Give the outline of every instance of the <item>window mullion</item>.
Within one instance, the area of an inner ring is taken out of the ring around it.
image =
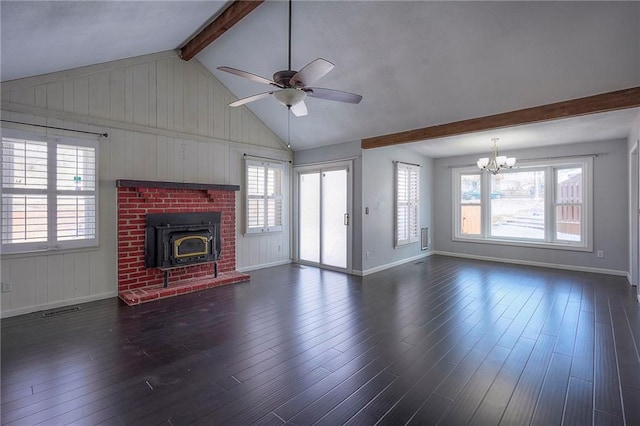
[[[57,245],[57,142],[49,141],[47,145],[47,199],[47,228],[48,232],[47,245],[50,247]]]
[[[490,206],[489,197],[491,182],[491,175],[486,173],[481,175],[481,194],[480,198],[481,212],[481,234],[482,238],[486,239],[491,237],[491,210]]]
[[[556,229],[556,185],[555,168],[551,166],[545,168],[545,213],[544,218],[545,240],[547,242],[551,242],[555,241]]]
[[[263,218],[262,227],[265,231],[268,230],[268,188],[269,184],[268,180],[269,176],[268,175],[269,169],[268,165],[263,168],[264,184],[262,197],[263,203]]]

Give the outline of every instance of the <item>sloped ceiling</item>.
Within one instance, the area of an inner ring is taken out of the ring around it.
[[[298,69],[319,56],[333,62],[337,67],[315,85],[363,94],[362,104],[353,105],[308,98],[309,116],[290,118],[290,141],[295,150],[349,141],[582,97],[640,85],[640,2],[429,2],[407,1],[293,1],[292,68]],[[226,2],[165,1],[161,2],[2,2],[2,81],[179,47],[225,6]],[[269,90],[267,86],[218,71],[217,66],[227,65],[270,78],[275,71],[287,69],[287,1],[268,0],[195,57],[240,98]],[[413,144],[415,148],[430,156],[446,156],[487,151],[494,135],[501,137],[501,145],[516,148],[551,140],[562,143],[625,137],[638,110],[606,114],[597,119],[582,118],[582,123],[562,120],[566,126],[530,125],[525,142],[494,133]],[[287,109],[269,97],[247,106],[285,141],[289,139]],[[549,139],[549,130],[557,137]]]

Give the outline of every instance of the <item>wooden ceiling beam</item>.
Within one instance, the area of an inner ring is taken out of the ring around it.
[[[368,149],[414,142],[444,137],[515,126],[604,112],[631,108],[640,107],[640,86],[627,89],[611,92],[550,104],[503,113],[417,129],[391,134],[363,139],[361,145],[363,149]]]
[[[231,4],[213,21],[209,24],[183,46],[180,49],[180,56],[183,60],[188,61],[194,57],[211,43],[235,25],[239,21],[265,1],[263,0],[236,0]]]

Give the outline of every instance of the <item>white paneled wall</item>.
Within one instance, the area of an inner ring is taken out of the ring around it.
[[[226,105],[235,98],[220,82],[196,61],[184,62],[171,51],[36,77],[2,83],[2,119],[36,124],[108,133],[108,138],[99,138],[99,234],[99,248],[42,254],[7,255],[2,257],[1,274],[3,283],[11,283],[12,291],[1,294],[2,317],[116,295],[117,242],[116,229],[116,179],[126,179],[230,184],[243,185],[243,154],[290,160],[291,155],[282,142],[246,108],[230,108]],[[290,166],[285,172],[285,231],[274,235],[243,236],[244,217],[243,190],[237,193],[237,265],[239,269],[250,270],[258,267],[288,262],[290,258],[289,212],[290,188]],[[41,128],[1,123],[5,126],[41,133],[46,131]],[[46,130],[48,134],[65,135],[61,130]]]

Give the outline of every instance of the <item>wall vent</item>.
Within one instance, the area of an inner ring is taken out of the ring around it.
[[[64,308],[55,309],[46,311],[42,313],[42,317],[45,318],[51,317],[73,312],[81,310],[81,307],[76,305],[77,306],[62,307]]]
[[[421,228],[421,250],[428,250],[429,246],[429,228]]]

